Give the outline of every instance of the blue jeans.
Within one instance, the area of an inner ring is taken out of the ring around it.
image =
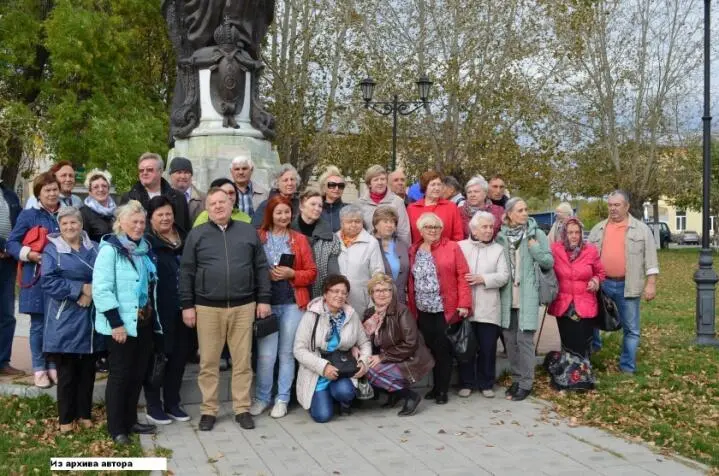
[[[288,403],[290,399],[291,386],[295,376],[295,361],[293,353],[293,349],[296,331],[303,314],[296,304],[272,305],[272,311],[277,317],[280,331],[257,340],[257,352],[258,356],[256,376],[256,399],[269,404],[272,399],[272,391],[274,380],[275,363],[279,355],[279,369],[277,387],[277,401]]]
[[[0,259],[0,370],[10,364],[12,346],[13,342],[16,323],[14,312],[16,269],[16,262],[12,259],[8,258]]]
[[[29,339],[31,354],[32,368],[33,372],[42,371],[47,370],[46,361],[43,352],[44,321],[45,317],[44,314],[36,313],[31,313],[30,316],[31,320],[29,334]]]
[[[622,349],[619,361],[619,367],[621,371],[632,373],[636,372],[636,356],[639,345],[640,337],[640,297],[632,298],[625,298],[624,294],[625,282],[614,280],[608,278],[602,284],[602,289],[608,296],[614,300],[618,308],[620,320],[622,325],[623,335]]]
[[[348,406],[355,397],[355,388],[351,380],[347,378],[343,378],[333,381],[331,381],[326,389],[321,391],[315,391],[311,403],[310,410],[310,414],[314,421],[320,423],[326,423],[332,419],[334,411],[333,404],[335,400],[344,406]]]

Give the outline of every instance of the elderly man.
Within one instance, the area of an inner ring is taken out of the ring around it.
[[[200,431],[210,431],[214,426],[219,409],[218,392],[220,357],[226,342],[233,362],[232,377],[232,395],[235,420],[244,429],[254,429],[254,421],[249,412],[252,371],[250,361],[254,318],[264,319],[271,314],[271,289],[269,269],[263,247],[252,225],[231,219],[233,205],[225,191],[217,186],[208,191],[206,202],[209,221],[193,229],[187,237],[181,261],[180,298],[184,323],[189,327],[197,326],[200,356],[200,369],[198,381],[202,396]]]
[[[170,164],[169,170],[170,184],[177,191],[183,193],[188,207],[190,222],[194,223],[198,215],[204,210],[205,195],[192,184],[193,172],[192,162],[188,159],[183,157],[175,157]]]
[[[640,337],[640,299],[643,295],[647,301],[654,299],[656,292],[656,279],[659,269],[656,247],[653,234],[649,227],[629,214],[630,203],[627,193],[618,189],[608,196],[609,218],[599,223],[591,230],[588,240],[597,246],[600,251],[601,260],[606,272],[606,279],[602,284],[602,290],[617,303],[623,331],[622,349],[619,361],[619,368],[623,372],[633,375],[636,371],[636,355]],[[601,342],[595,334],[595,347],[601,347]]]
[[[144,152],[138,160],[138,168],[139,180],[133,186],[130,191],[123,195],[121,199],[121,204],[125,204],[130,200],[136,200],[140,202],[147,211],[150,199],[158,195],[162,195],[168,198],[172,205],[176,225],[186,231],[192,229],[187,203],[182,193],[174,190],[168,182],[161,177],[164,169],[164,163],[159,154],[148,152]]]
[[[16,322],[14,305],[15,297],[16,261],[6,252],[6,242],[21,210],[20,200],[12,190],[0,182],[0,376],[13,376],[24,375],[23,371],[16,369],[10,365],[11,354]]]
[[[506,185],[504,180],[502,176],[498,175],[495,175],[490,178],[489,183],[489,197],[493,204],[497,205],[504,208],[506,203],[509,198],[506,193]]]
[[[254,169],[254,165],[250,157],[245,155],[241,155],[234,158],[231,163],[231,172],[234,183],[238,190],[238,194],[239,210],[249,215],[251,219],[261,203],[267,199],[269,194],[268,190],[263,186],[255,181],[251,180]]]
[[[401,169],[397,169],[388,175],[389,187],[392,192],[404,200],[405,206],[409,204],[407,193],[406,180],[405,172]]]

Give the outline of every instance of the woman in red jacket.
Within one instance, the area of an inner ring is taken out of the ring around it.
[[[447,326],[467,317],[472,304],[471,290],[464,276],[469,273],[468,264],[458,244],[442,236],[443,221],[435,213],[425,213],[417,221],[417,226],[421,235],[421,240],[416,242],[409,251],[410,269],[408,284],[408,307],[418,320],[418,326],[436,362],[433,372],[434,388],[424,396],[428,399],[435,399],[437,404],[447,404],[452,366],[452,357],[450,343],[445,334]]]
[[[310,287],[318,274],[310,246],[305,236],[291,229],[292,215],[292,204],[290,200],[280,195],[276,195],[268,200],[264,213],[264,217],[258,233],[270,266],[272,312],[278,320],[279,331],[257,340],[258,354],[256,377],[256,395],[249,412],[254,416],[260,415],[271,405],[275,363],[279,355],[279,368],[277,384],[277,393],[271,413],[272,418],[280,418],[286,415],[292,385],[295,375],[295,362],[293,354],[295,334],[300,321],[310,299]]]
[[[593,244],[585,242],[583,238],[583,224],[575,217],[570,217],[564,224],[560,241],[555,242],[550,246],[554,257],[554,268],[559,286],[557,297],[548,308],[548,313],[556,316],[562,345],[563,355],[554,358],[564,360],[565,364],[557,367],[563,375],[552,375],[555,385],[571,387],[582,380],[593,384],[589,366],[590,347],[593,329],[592,320],[598,313],[597,291],[605,277],[605,273],[599,257],[599,252]]]
[[[443,198],[444,178],[438,171],[430,170],[420,175],[420,190],[425,194],[423,198],[407,206],[407,213],[409,218],[412,244],[423,239],[417,221],[424,213],[432,213],[439,217],[443,224],[442,237],[452,241],[460,241],[464,239],[464,225],[458,207],[452,202]]]

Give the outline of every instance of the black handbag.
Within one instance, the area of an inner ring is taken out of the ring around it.
[[[478,348],[477,342],[469,319],[462,319],[460,322],[450,325],[446,328],[445,333],[451,344],[453,354],[457,361],[461,363],[472,362],[477,352]]]
[[[263,319],[255,319],[253,326],[255,338],[262,338],[272,334],[279,331],[279,325],[277,316],[273,313]]]
[[[159,352],[155,351],[151,363],[151,367],[149,375],[149,383],[152,387],[157,388],[161,387],[164,380],[167,358],[164,352]]]
[[[616,331],[622,328],[621,322],[619,318],[619,313],[618,308],[614,300],[605,294],[601,287],[597,293],[598,307],[598,311],[597,316],[592,320],[595,327],[601,330],[611,332]]]
[[[329,364],[338,369],[338,378],[352,378],[358,371],[358,364],[356,359],[352,355],[350,351],[335,350],[330,352],[320,352],[321,358],[327,360]],[[315,344],[316,332],[319,320],[319,316],[316,316],[316,318],[311,337],[311,350],[313,353],[316,349]]]

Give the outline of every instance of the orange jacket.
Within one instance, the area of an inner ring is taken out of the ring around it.
[[[312,250],[306,237],[302,234],[293,230],[289,230],[290,236],[290,245],[292,252],[295,256],[294,265],[295,277],[289,281],[294,290],[296,304],[301,309],[305,309],[310,300],[310,288],[317,276],[317,269],[313,257]],[[263,245],[267,242],[267,232],[263,230],[258,230],[258,234]]]

